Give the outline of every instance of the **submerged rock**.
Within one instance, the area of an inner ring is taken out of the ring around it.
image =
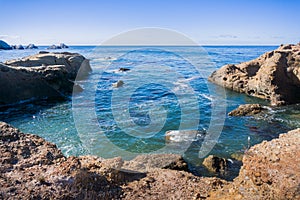
[[[238,92],[245,93],[249,95],[264,99],[270,100],[272,105],[278,105],[298,103],[300,102],[300,45],[282,45],[278,49],[266,53],[254,60],[238,64],[232,64],[226,65],[211,74],[208,80],[217,84]]]
[[[197,130],[168,130],[170,131],[166,131],[165,136],[166,140],[170,142],[178,142],[187,141],[191,141],[195,140],[196,137],[202,134],[204,134]]]
[[[11,46],[2,40],[0,40],[0,50],[10,50],[13,48]]]
[[[11,60],[4,63],[0,63],[0,105],[16,103],[22,100],[49,98],[63,98],[67,95],[72,93],[75,78],[79,72],[83,76],[77,78],[84,78],[91,70],[88,60],[81,55],[76,53],[70,53],[67,52],[63,53],[48,53],[38,54],[20,59]]]
[[[205,158],[202,164],[211,172],[225,172],[228,166],[228,161],[224,158],[219,157],[212,155],[210,155],[206,158]]]
[[[229,116],[251,116],[259,113],[263,110],[265,109],[259,104],[243,104],[245,105],[241,105],[236,109],[228,113]]]
[[[116,88],[120,87],[124,85],[124,82],[122,80],[118,80],[117,82],[112,84],[112,86]]]
[[[129,68],[125,68],[122,67],[120,68],[119,69],[120,72],[125,72],[131,70]]]

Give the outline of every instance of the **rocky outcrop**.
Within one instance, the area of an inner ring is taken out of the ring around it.
[[[245,154],[243,158],[243,165],[237,178],[230,184],[221,189],[216,192],[211,194],[210,199],[247,199],[256,200],[263,199],[300,199],[299,187],[300,185],[300,152],[299,148],[300,142],[300,129],[296,129],[285,134],[281,134],[278,139],[274,139],[268,142],[265,141],[250,148]]]
[[[217,178],[203,178],[195,176],[187,172],[168,169],[160,169],[158,165],[154,165],[149,162],[147,173],[143,173],[132,170],[122,170],[124,164],[130,161],[124,161],[120,158],[104,159],[94,156],[64,157],[54,144],[49,143],[38,136],[22,133],[17,129],[3,122],[0,122],[0,151],[1,155],[0,160],[0,199],[193,199],[206,198],[209,192],[221,188],[227,182]],[[165,155],[159,158],[159,155],[153,156],[149,156],[137,158],[129,162],[133,166],[137,166],[141,163],[146,163],[144,159],[149,159],[159,164],[159,160],[169,157]],[[126,169],[130,166],[126,164]]]
[[[62,98],[72,93],[75,79],[79,70],[81,75],[87,75],[91,70],[89,63],[89,61],[79,54],[66,52],[62,53],[52,53],[45,52],[20,59],[7,61],[4,63],[0,63],[0,105],[15,103],[23,100],[49,98]]]
[[[12,50],[13,49],[20,50],[24,50],[24,47],[21,45],[11,45]]]
[[[33,44],[30,44],[26,46],[25,49],[38,49],[38,47]]]
[[[62,43],[61,42],[59,46],[63,49],[65,48],[69,48],[66,44]]]
[[[232,111],[227,114],[230,116],[251,116],[259,113],[265,109],[259,104],[243,104],[245,105],[240,105],[239,107]]]
[[[59,49],[70,48],[68,46],[63,43],[60,43],[60,45],[52,45],[47,48],[48,49]]]
[[[12,48],[10,45],[5,42],[1,40],[0,41],[0,50],[11,50]]]
[[[264,99],[270,100],[272,105],[278,105],[298,103],[300,102],[300,44],[296,45],[283,45],[274,51],[268,52],[256,59],[246,62],[238,64],[232,64],[226,65],[211,74],[208,80],[217,84],[238,92],[245,93],[249,95]]]

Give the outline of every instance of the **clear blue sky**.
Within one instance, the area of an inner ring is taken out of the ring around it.
[[[30,43],[41,44],[56,44],[62,42],[69,44],[97,44],[121,32],[142,27],[158,27],[172,29],[183,33],[190,37],[200,44],[269,44],[296,43],[300,41],[300,24],[299,19],[300,1],[294,0],[231,0],[227,1],[215,0],[177,0],[101,0],[72,0],[67,1],[59,0],[0,0],[0,38],[12,44],[26,44]]]

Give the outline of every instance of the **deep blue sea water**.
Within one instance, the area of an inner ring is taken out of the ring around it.
[[[78,81],[84,88],[84,92],[75,94],[68,101],[60,102],[41,101],[28,103],[21,103],[12,107],[0,109],[0,120],[10,123],[25,132],[39,135],[57,145],[66,156],[92,154],[107,158],[120,155],[127,159],[136,154],[169,152],[182,153],[196,174],[200,175],[207,174],[201,163],[203,159],[199,157],[199,151],[207,134],[220,131],[220,136],[213,137],[209,142],[215,144],[209,154],[230,158],[231,154],[244,151],[250,146],[276,137],[281,133],[294,128],[300,127],[300,109],[299,105],[271,108],[267,101],[223,89],[207,81],[207,77],[215,70],[226,64],[243,62],[253,59],[266,52],[278,48],[274,46],[206,46],[202,48],[196,47],[107,47],[73,46],[65,50],[80,53],[90,60],[93,71],[87,80]],[[241,104],[257,102],[266,105],[269,109],[262,114],[255,117],[228,117],[227,113]],[[188,141],[167,141],[165,137],[165,131],[183,129],[199,130],[199,134]],[[0,61],[22,57],[36,53],[46,47],[41,47],[37,50],[22,50],[0,51]],[[111,86],[119,80],[123,80],[124,85],[118,89]],[[236,174],[238,166],[227,176],[232,177]],[[117,71],[121,67],[130,69],[130,71],[122,72]],[[165,145],[169,147],[164,150]]]

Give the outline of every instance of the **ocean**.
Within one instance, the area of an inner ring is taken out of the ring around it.
[[[82,46],[72,46],[62,51],[76,52],[83,55],[90,60],[93,71],[87,79],[77,81],[85,90],[81,93],[75,93],[66,101],[47,101],[21,102],[14,106],[0,108],[0,120],[11,124],[24,132],[38,135],[57,145],[66,156],[91,154],[106,158],[121,156],[125,159],[129,159],[138,154],[157,153],[179,153],[183,155],[193,173],[200,175],[214,176],[202,167],[203,156],[212,154],[230,159],[232,154],[245,152],[249,147],[265,140],[270,140],[289,130],[300,127],[300,105],[292,105],[275,108],[269,106],[269,102],[221,88],[207,81],[207,77],[215,70],[226,64],[235,64],[253,59],[266,52],[276,49],[276,46],[234,46],[172,47]],[[247,103],[260,103],[268,108],[263,113],[253,117],[230,117],[226,114],[240,105]],[[35,50],[16,50],[0,51],[0,61],[18,58],[37,53],[42,50],[46,50],[45,46]],[[170,140],[166,139],[165,134],[168,130],[198,130],[197,134],[187,137],[180,135]],[[228,173],[222,176],[230,180],[237,175],[241,163],[237,162]],[[123,86],[117,88],[112,86],[119,80],[123,81]],[[124,68],[129,70],[119,71],[118,68]],[[206,144],[206,148],[201,147]]]

